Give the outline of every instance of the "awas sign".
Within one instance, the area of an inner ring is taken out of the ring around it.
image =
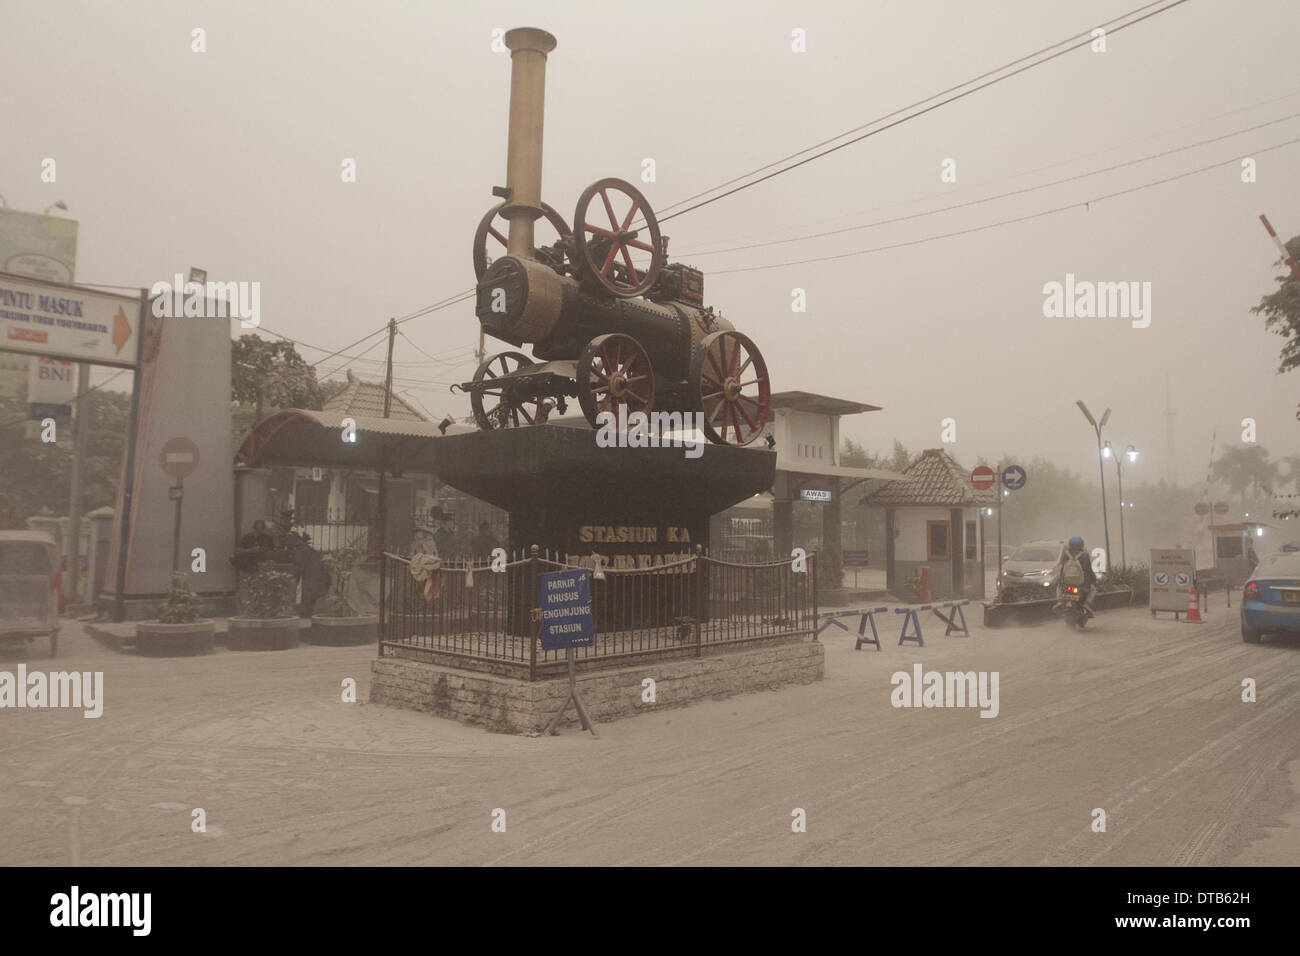
[[[1150,610],[1155,611],[1168,611],[1187,612],[1189,603],[1189,598],[1195,575],[1195,551],[1190,549],[1152,549],[1150,553]]]
[[[57,285],[0,274],[0,349],[88,363],[130,367],[135,367],[139,312],[139,299],[96,292],[73,286]]]

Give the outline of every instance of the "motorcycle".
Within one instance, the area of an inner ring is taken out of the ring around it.
[[[1054,607],[1055,611],[1063,616],[1067,626],[1083,631],[1087,621],[1091,615],[1085,606],[1083,590],[1079,587],[1070,585],[1062,585],[1059,599]]]

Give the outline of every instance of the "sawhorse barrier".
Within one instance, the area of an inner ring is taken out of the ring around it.
[[[933,609],[931,604],[910,606],[894,608],[895,613],[904,615],[902,627],[898,644],[900,647],[906,641],[914,641],[919,646],[924,646],[918,612]],[[914,633],[908,634],[909,623],[914,627]]]
[[[850,629],[838,619],[845,617],[860,616],[857,641],[854,650],[860,650],[864,644],[873,644],[877,650],[881,650],[879,635],[874,617],[875,614],[887,611],[887,606],[877,607],[826,613],[822,615],[824,620],[817,630],[818,636],[831,625],[846,631]],[[866,636],[866,629],[869,623],[871,630],[871,637]]]
[[[930,610],[946,625],[945,636],[957,635],[970,636],[963,609],[969,603],[968,599],[930,604],[896,607],[893,612],[904,616],[898,645],[912,640],[919,646],[925,646],[918,612]],[[846,617],[861,616],[855,650],[860,650],[864,644],[870,644],[881,650],[878,629],[873,615],[889,611],[887,606],[825,613],[821,615],[822,621],[817,630],[817,636],[832,626],[848,631],[848,627],[838,619]],[[869,624],[871,631],[870,637],[865,633]],[[940,609],[947,610],[946,616]]]
[[[962,600],[943,602],[942,606],[949,611],[947,617],[936,607],[931,608],[934,614],[946,623],[945,636],[951,636],[955,631],[962,636],[970,636],[962,607],[970,602],[967,598]]]

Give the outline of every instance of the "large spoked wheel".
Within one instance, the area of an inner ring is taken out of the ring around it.
[[[480,222],[475,234],[473,246],[473,261],[476,280],[481,281],[492,259],[503,254],[507,246],[508,220],[499,214],[504,202],[487,212]],[[571,236],[571,231],[562,216],[547,204],[541,203],[544,214],[535,224],[534,249],[551,245],[558,239],[568,240]],[[553,236],[538,226],[543,222],[548,223]]]
[[[587,344],[579,357],[577,369],[577,387],[579,403],[589,423],[598,428],[597,414],[607,411],[617,415],[620,406],[626,406],[629,414],[634,411],[651,412],[654,400],[654,373],[648,355],[636,339],[626,334],[612,333],[595,337]]]
[[[704,431],[711,442],[745,446],[762,434],[770,412],[770,383],[765,363],[755,344],[745,335],[731,330],[712,333],[704,338],[692,361],[691,382],[697,409],[703,412]]]
[[[617,178],[606,178],[593,183],[580,195],[574,217],[574,240],[577,259],[585,272],[616,296],[631,297],[643,294],[651,288],[664,263],[664,259],[658,222],[644,196],[631,184]],[[645,224],[633,228],[639,220]]]
[[[498,385],[489,384],[470,388],[470,399],[475,420],[481,429],[488,430],[536,424],[545,420],[550,405],[529,392],[519,383],[504,382]],[[511,351],[490,356],[477,369],[471,381],[475,384],[492,381],[520,368],[534,365],[533,361],[521,353]]]

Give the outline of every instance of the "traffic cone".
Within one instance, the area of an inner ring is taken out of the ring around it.
[[[1194,585],[1189,592],[1189,602],[1184,621],[1191,623],[1204,623],[1199,611],[1197,592]]]

